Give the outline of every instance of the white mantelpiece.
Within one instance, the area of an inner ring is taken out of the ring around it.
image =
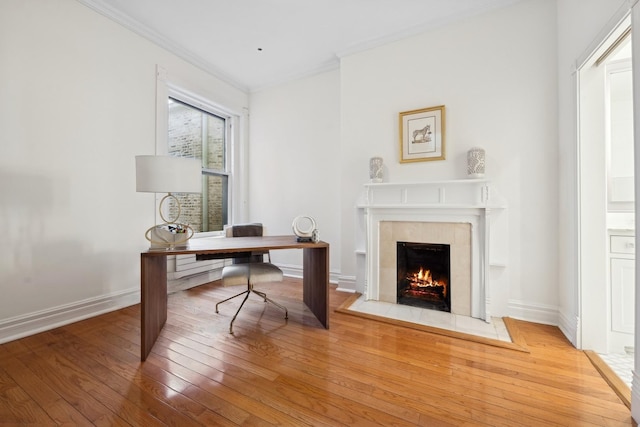
[[[358,205],[360,232],[357,243],[358,269],[357,286],[368,300],[380,300],[381,252],[388,253],[388,248],[380,248],[381,242],[388,246],[388,238],[381,238],[380,228],[381,222],[408,223],[437,223],[470,224],[471,235],[470,274],[470,316],[487,320],[493,315],[506,315],[507,290],[503,286],[492,284],[491,266],[504,268],[507,264],[491,262],[490,252],[506,258],[508,252],[506,246],[506,204],[487,180],[469,179],[434,182],[365,184],[363,193]],[[491,305],[492,291],[501,293],[494,298],[495,304]],[[503,221],[494,221],[501,216],[505,217]]]

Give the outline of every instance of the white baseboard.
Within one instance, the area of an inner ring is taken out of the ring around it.
[[[284,276],[288,277],[299,278],[303,278],[303,270],[302,266],[294,265],[280,264],[276,264],[283,272]],[[330,272],[329,282],[333,284],[338,284],[338,273]]]
[[[530,304],[519,300],[510,300],[508,303],[508,310],[509,316],[513,318],[531,322],[557,326],[559,317],[558,307],[554,306]]]
[[[208,283],[221,279],[222,269],[220,268],[185,277],[175,278],[168,278],[167,285],[167,290],[168,294],[188,289]]]
[[[16,317],[0,320],[0,344],[72,323],[140,303],[140,288],[136,288],[84,300]]]
[[[561,331],[571,343],[574,347],[578,348],[578,343],[577,339],[578,335],[578,318],[576,317],[571,318],[564,315],[561,311],[558,315],[558,326]]]
[[[339,277],[337,290],[343,292],[356,293],[356,276],[350,276],[342,275]]]
[[[293,265],[281,264],[277,264],[277,265],[283,272],[284,276],[288,277],[297,278],[302,278],[303,276],[303,270],[301,266]]]

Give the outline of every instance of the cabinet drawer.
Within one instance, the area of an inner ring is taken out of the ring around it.
[[[611,253],[635,254],[635,236],[629,236],[611,235],[610,240]]]

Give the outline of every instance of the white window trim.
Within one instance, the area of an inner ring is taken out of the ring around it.
[[[171,81],[165,68],[158,65],[156,71],[156,120],[155,155],[168,155],[168,98],[171,97],[224,118],[227,120],[227,146],[225,162],[227,166],[229,191],[228,210],[228,217],[231,222],[236,218],[234,207],[242,199],[240,186],[236,185],[239,181],[236,176],[239,170],[239,164],[241,143],[239,143],[241,126],[240,122],[242,115],[203,97],[196,94],[194,90],[183,84],[179,85]],[[223,231],[197,232],[193,238],[198,238],[218,236],[223,236]],[[158,214],[159,203],[164,194],[156,194],[156,217]]]

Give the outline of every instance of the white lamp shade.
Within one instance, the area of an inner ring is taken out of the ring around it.
[[[202,184],[201,161],[198,159],[167,156],[142,155],[136,157],[136,192],[143,192],[170,193],[200,193],[202,190]]]

